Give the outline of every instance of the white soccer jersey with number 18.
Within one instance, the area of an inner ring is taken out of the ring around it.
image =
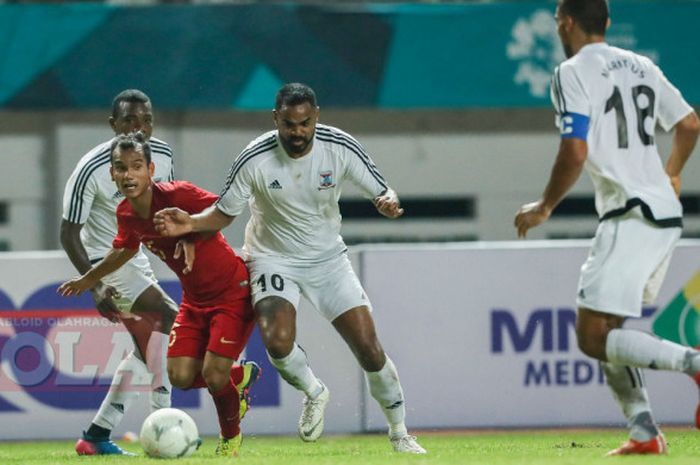
[[[112,247],[112,242],[117,232],[116,207],[124,198],[117,188],[110,175],[110,148],[112,139],[95,147],[82,157],[66,183],[63,200],[63,219],[73,223],[84,225],[81,231],[81,239],[90,260],[102,259]],[[154,181],[169,181],[173,179],[172,150],[168,144],[158,139],[151,137],[149,141],[152,153],[152,160],[155,165]]]
[[[291,158],[280,145],[276,131],[270,131],[251,142],[235,160],[217,206],[224,214],[237,217],[249,203],[252,217],[247,224],[243,251],[247,258],[266,257],[280,257],[289,262],[307,263],[319,262],[343,252],[346,247],[340,235],[341,219],[338,203],[344,181],[350,180],[370,199],[387,190],[387,184],[375,165],[360,144],[350,135],[334,127],[318,124],[311,153],[297,159]]]
[[[587,140],[588,156],[586,167],[594,183],[596,194],[596,208],[601,220],[622,214],[638,205],[647,219],[661,226],[677,226],[681,225],[682,209],[663,167],[656,147],[654,133],[657,120],[666,132],[692,111],[679,92],[649,59],[629,51],[610,46],[604,42],[585,45],[576,55],[562,63],[554,72],[551,93],[562,138],[573,137]]]

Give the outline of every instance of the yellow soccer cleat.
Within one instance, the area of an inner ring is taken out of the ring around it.
[[[256,362],[252,361],[247,361],[243,360],[241,364],[244,373],[242,381],[236,385],[240,398],[239,419],[242,421],[250,407],[250,390],[252,386],[260,377],[262,373],[262,370]]]
[[[242,433],[239,434],[230,439],[220,438],[216,450],[216,456],[232,456],[236,457],[239,455],[242,441]]]

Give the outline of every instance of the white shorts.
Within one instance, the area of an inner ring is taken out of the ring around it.
[[[320,263],[306,265],[290,264],[283,259],[267,257],[253,259],[246,262],[250,275],[251,291],[253,305],[266,297],[275,296],[286,299],[298,310],[301,293],[307,298],[321,315],[330,322],[346,311],[359,306],[366,306],[371,309],[371,305],[352,267],[347,255],[344,253]]]
[[[133,304],[136,300],[148,287],[153,286],[158,287],[157,280],[150,266],[148,259],[144,253],[140,252],[119,269],[103,278],[102,282],[107,285],[114,287],[119,293],[120,297],[113,300],[119,310],[123,312],[130,312]]]
[[[642,304],[652,303],[657,296],[666,273],[673,250],[681,235],[681,228],[664,228],[656,227],[642,217],[640,213],[634,210],[625,215],[603,221],[599,225],[588,257],[581,269],[578,291],[577,305],[584,308],[625,317],[641,317]]]

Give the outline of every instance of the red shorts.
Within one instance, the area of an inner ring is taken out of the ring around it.
[[[181,357],[190,357],[203,360],[205,352],[209,351],[221,356],[236,360],[246,345],[255,324],[255,318],[251,307],[250,298],[238,299],[216,307],[209,307],[205,309],[198,308],[183,301],[170,334],[168,353],[168,358]]]

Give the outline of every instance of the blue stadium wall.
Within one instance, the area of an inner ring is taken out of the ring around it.
[[[322,106],[339,108],[450,109],[496,107],[548,107],[548,76],[563,56],[553,24],[554,2],[522,2],[512,3],[449,5],[381,5],[343,6],[246,5],[122,7],[97,4],[32,5],[0,5],[0,110],[24,110],[101,108],[122,88],[137,87],[147,91],[161,109],[258,110],[271,108],[274,91],[284,82],[303,81],[315,87]],[[700,88],[695,77],[700,74],[700,55],[695,49],[697,20],[700,16],[700,3],[688,1],[637,1],[613,0],[609,42],[645,53],[658,63],[691,103],[700,104]]]

